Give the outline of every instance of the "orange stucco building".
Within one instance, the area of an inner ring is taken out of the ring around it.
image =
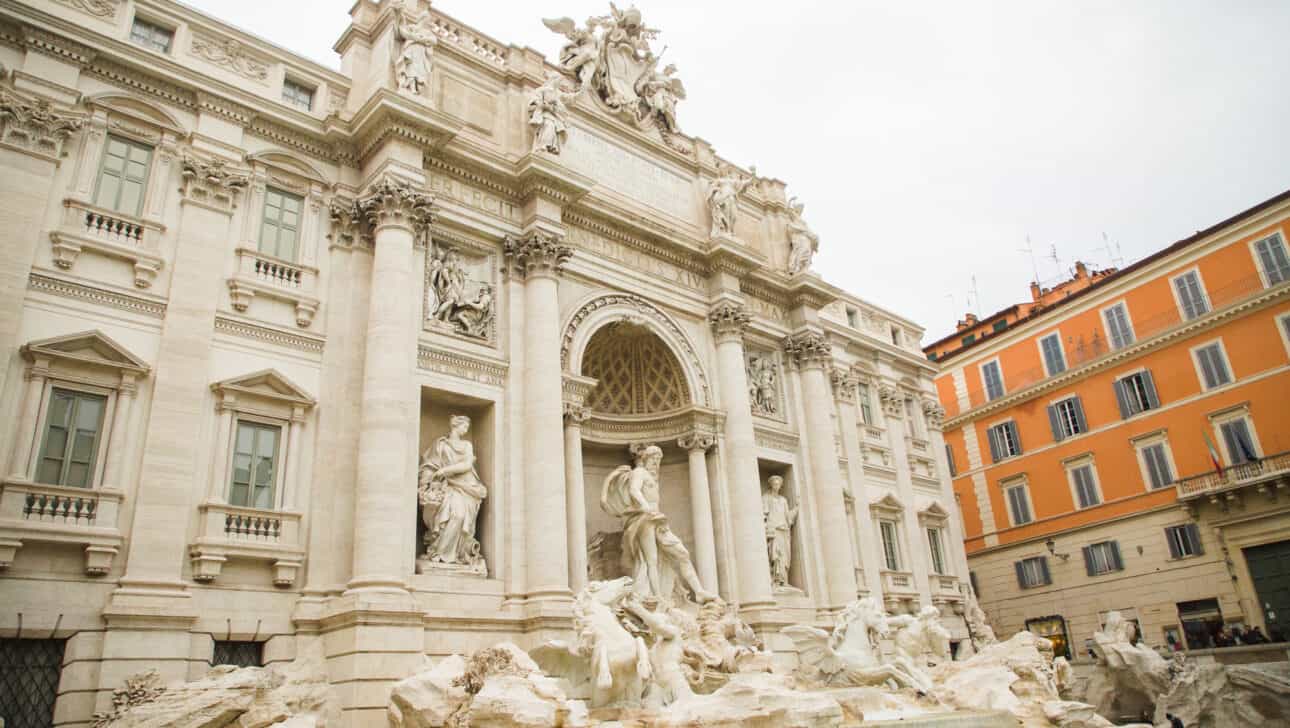
[[[1290,636],[1290,337],[1290,192],[1286,192],[1119,270],[1089,271],[1080,265],[1072,281],[1048,290],[1032,290],[1032,300],[981,320],[968,318],[955,333],[924,349],[941,367],[935,385],[946,412],[945,442],[962,515],[969,564],[980,601],[1001,635],[1025,628],[1055,638],[1077,658],[1110,609],[1137,620],[1148,643],[1195,650],[1212,646],[1220,629],[1240,626]]]

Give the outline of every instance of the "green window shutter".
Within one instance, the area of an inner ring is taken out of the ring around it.
[[[1167,544],[1171,558],[1176,559],[1181,558],[1182,554],[1181,548],[1179,542],[1179,531],[1180,527],[1166,527],[1165,533]]]
[[[1060,420],[1059,410],[1057,405],[1048,405],[1047,410],[1053,437],[1055,442],[1061,442],[1064,438],[1064,432]]]
[[[1016,561],[1014,565],[1019,586],[1022,590],[1028,588],[1025,577],[1024,566],[1024,561]]]
[[[1152,374],[1149,370],[1143,370],[1140,374],[1147,396],[1148,404],[1151,409],[1159,408],[1161,404],[1158,395]]]
[[[998,463],[1002,458],[1002,449],[999,440],[999,426],[995,426],[987,429],[987,438],[992,459],[992,462]]]
[[[1012,440],[1016,449],[1016,455],[1022,454],[1023,450],[1021,441],[1019,435],[1019,431],[1015,422],[1013,421],[1009,421],[1004,425],[1009,431],[1012,437]]]
[[[1043,584],[1047,585],[1052,583],[1051,575],[1049,569],[1047,557],[1039,557],[1039,563]]]
[[[1193,547],[1195,554],[1200,555],[1204,553],[1203,545],[1201,541],[1197,524],[1190,523],[1185,525],[1185,530],[1188,538]]]
[[[1113,382],[1113,387],[1117,403],[1122,419],[1127,419],[1132,416],[1134,412],[1128,398],[1126,390],[1127,381],[1123,380],[1117,380]]]
[[[1071,399],[1075,419],[1079,432],[1084,433],[1088,431],[1088,425],[1082,405],[1082,401],[1080,397],[1076,396]]]
[[[1121,556],[1117,541],[1110,541],[1109,546],[1111,554],[1111,562],[1110,566],[1112,570],[1124,570],[1124,565]]]
[[[1086,572],[1088,576],[1094,576],[1095,572],[1093,562],[1092,551],[1091,547],[1085,546],[1087,547],[1082,547],[1082,551],[1086,568]]]

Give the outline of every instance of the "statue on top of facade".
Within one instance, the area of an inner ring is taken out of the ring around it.
[[[471,423],[468,416],[454,414],[449,421],[449,434],[438,438],[422,456],[418,479],[418,498],[426,531],[424,557],[418,560],[420,566],[434,568],[441,565],[480,574],[486,573],[486,563],[475,535],[478,513],[483,501],[487,496],[487,489],[477,473],[473,444],[465,438]]]
[[[641,122],[652,120],[662,132],[673,134],[680,133],[676,117],[676,106],[678,101],[686,98],[685,88],[680,79],[675,76],[676,66],[671,63],[660,72],[655,70],[659,58],[655,57],[652,61],[648,70],[637,82],[636,89],[641,101],[639,112]]]
[[[434,50],[438,41],[430,26],[428,12],[418,12],[415,8],[415,0],[395,6],[395,38],[401,45],[395,62],[398,90],[416,96],[421,95],[423,89],[429,84]]]
[[[790,247],[787,268],[789,275],[795,275],[805,272],[810,268],[814,255],[818,251],[819,243],[818,237],[806,224],[801,218],[805,206],[794,197],[789,200],[790,217],[787,225]]]
[[[791,558],[791,529],[797,518],[798,509],[790,506],[788,499],[781,494],[783,478],[777,474],[768,479],[768,490],[762,494],[762,508],[772,581],[775,587],[788,587]]]
[[[532,150],[560,154],[566,141],[569,123],[569,112],[567,106],[578,94],[578,90],[568,91],[563,88],[562,77],[555,73],[548,73],[545,84],[532,91],[528,99],[528,124],[533,130]]]
[[[747,190],[756,180],[756,167],[750,167],[751,176],[745,177],[732,167],[723,164],[718,170],[718,176],[708,183],[707,198],[711,216],[711,226],[710,237],[734,237],[739,195]]]
[[[670,529],[667,517],[661,512],[659,502],[660,489],[659,474],[662,452],[659,447],[651,445],[637,451],[634,466],[621,465],[607,476],[602,486],[601,505],[606,514],[623,519],[622,557],[628,572],[634,579],[634,592],[642,597],[670,603],[679,578],[697,602],[704,603],[716,597],[703,588],[686,547]]]

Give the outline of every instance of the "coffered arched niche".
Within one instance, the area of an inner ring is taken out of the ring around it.
[[[641,342],[642,353],[661,360],[669,353],[678,364],[688,398],[682,405],[695,405],[705,408],[712,408],[712,396],[709,384],[696,348],[676,322],[657,306],[636,295],[620,293],[592,295],[580,305],[566,323],[562,339],[561,362],[563,371],[580,376],[590,376],[590,372],[584,370],[588,349],[597,333],[610,324],[620,324],[652,334],[668,348],[670,352],[658,352],[648,341]]]

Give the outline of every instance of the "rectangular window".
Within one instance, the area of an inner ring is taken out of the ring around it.
[[[1059,334],[1055,333],[1044,337],[1040,341],[1040,345],[1043,356],[1045,367],[1049,376],[1054,376],[1067,370],[1066,364]]]
[[[867,384],[862,383],[858,385],[858,394],[861,414],[863,423],[867,425],[872,425],[873,423],[869,388]]]
[[[933,573],[938,574],[946,574],[941,541],[941,533],[939,529],[935,528],[927,528],[929,547],[932,563]]]
[[[1022,589],[1028,589],[1052,584],[1046,557],[1038,556],[1025,559],[1014,563],[1019,584]]]
[[[1232,381],[1230,371],[1220,343],[1215,342],[1194,350],[1203,385],[1206,390],[1230,383]]]
[[[952,447],[947,443],[945,446],[945,450],[947,461],[948,470],[951,477],[957,477],[957,469],[954,457],[954,453]]]
[[[293,81],[289,79],[285,79],[283,84],[282,95],[283,100],[287,103],[307,111],[312,108],[314,89],[308,86]]]
[[[239,667],[263,667],[263,642],[253,641],[237,641],[215,640],[211,665],[233,665]]]
[[[888,571],[900,571],[899,553],[895,522],[882,519],[879,523],[884,552],[885,566]]]
[[[1083,548],[1086,569],[1088,576],[1094,576],[1122,570],[1124,568],[1117,541],[1104,541]]]
[[[1015,422],[1010,420],[987,429],[987,436],[993,461],[998,462],[1004,459],[1020,455],[1022,451],[1019,435]]]
[[[265,194],[265,205],[259,247],[260,252],[288,261],[295,261],[297,240],[303,198],[269,187]]]
[[[961,342],[962,346],[968,346],[975,342],[975,334],[970,334],[962,337]]]
[[[890,331],[891,339],[893,345],[897,346],[901,346],[902,344],[901,330],[897,328],[893,327]]]
[[[905,416],[907,435],[912,439],[921,439],[916,413],[912,398],[906,398],[904,401]]]
[[[92,486],[92,479],[106,407],[106,397],[77,391],[54,388],[49,400],[44,433],[36,479],[39,483],[87,488]]]
[[[1006,329],[1008,325],[1008,321],[1006,319],[1002,319],[995,322],[992,326],[992,332],[997,333],[1002,331]]]
[[[1259,459],[1247,421],[1243,418],[1222,423],[1219,428],[1227,448],[1230,464],[1235,465]]]
[[[130,40],[134,43],[164,53],[169,53],[174,34],[172,30],[136,17],[133,21],[130,36]]]
[[[1158,408],[1160,404],[1152,375],[1149,371],[1145,370],[1128,375],[1117,380],[1113,384],[1118,404],[1122,417],[1126,419],[1141,412]]]
[[[1254,247],[1259,260],[1260,266],[1269,286],[1275,285],[1290,280],[1290,259],[1287,255],[1284,241],[1278,232],[1255,242]]]
[[[1155,443],[1141,448],[1141,453],[1146,469],[1150,487],[1155,490],[1173,484],[1174,479],[1165,448],[1164,443]]]
[[[859,329],[860,327],[860,320],[858,310],[851,307],[845,308],[848,325],[852,328]]]
[[[151,151],[150,147],[109,134],[100,167],[94,197],[94,205],[132,216],[138,216],[141,210],[148,176]]]
[[[1172,279],[1182,315],[1185,320],[1191,320],[1210,311],[1209,305],[1202,288],[1198,273],[1194,269]]]
[[[232,480],[230,486],[229,502],[234,505],[266,509],[274,509],[274,490],[277,477],[278,447],[281,431],[281,427],[246,421],[238,421],[233,455]]]
[[[1198,528],[1194,522],[1177,526],[1168,527],[1164,530],[1171,558],[1176,559],[1199,555],[1204,553],[1200,540]]]
[[[1104,310],[1103,314],[1110,341],[1113,349],[1119,349],[1134,343],[1135,337],[1128,316],[1126,303],[1120,302]]]
[[[1092,466],[1086,464],[1074,468],[1069,471],[1073,488],[1075,493],[1077,508],[1084,509],[1100,504],[1101,500],[1096,484]]]
[[[1005,393],[1000,367],[997,361],[991,361],[981,366],[981,373],[986,392],[987,400],[993,400],[1003,396]]]
[[[1022,484],[1004,488],[1013,525],[1018,526],[1031,522],[1033,518],[1026,486]]]
[[[1075,396],[1060,401],[1047,408],[1053,435],[1056,442],[1060,442],[1070,437],[1086,432],[1088,428],[1079,396]]]

